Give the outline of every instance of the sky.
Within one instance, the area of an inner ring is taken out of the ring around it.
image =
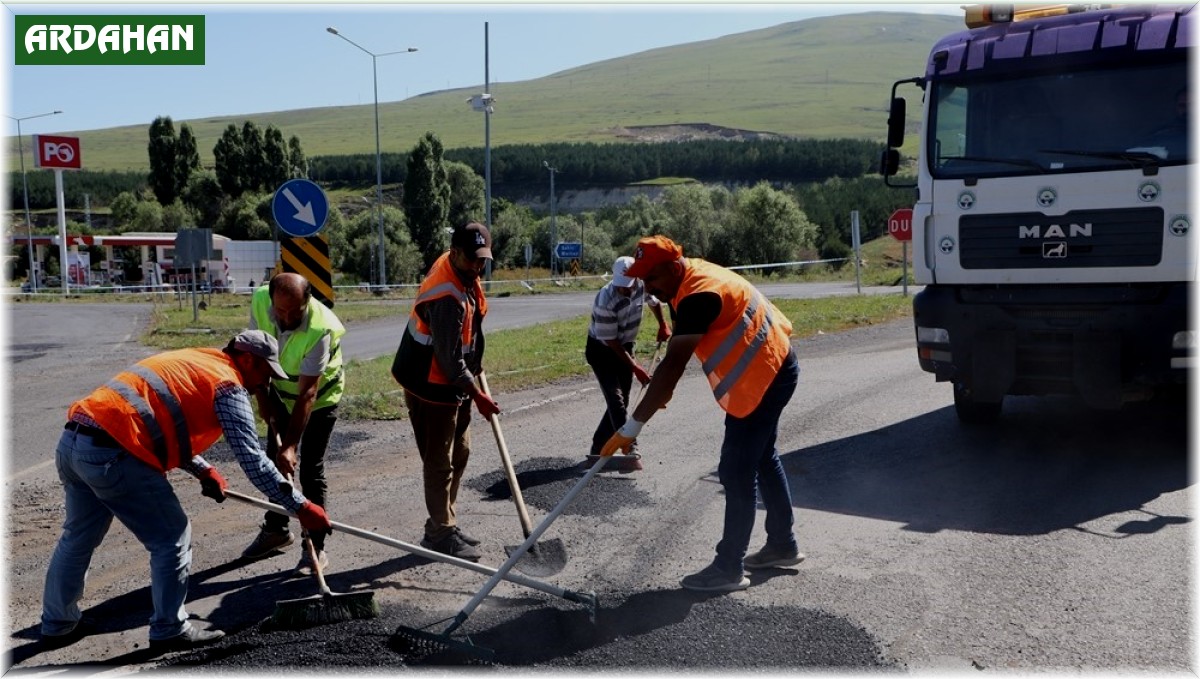
[[[398,101],[431,91],[474,86],[482,92],[485,79],[484,23],[488,23],[487,76],[497,93],[504,83],[534,79],[573,67],[661,47],[705,40],[820,16],[880,10],[961,14],[960,3],[828,4],[789,2],[768,4],[634,3],[526,3],[420,4],[411,2],[270,4],[212,3],[58,3],[42,1],[3,3],[7,14],[0,26],[0,45],[14,45],[15,14],[204,14],[206,55],[204,66],[15,66],[13,53],[6,54],[0,80],[5,96],[4,116],[22,118],[60,109],[63,113],[21,123],[22,135],[80,131],[126,125],[147,125],[162,114],[177,122],[200,118],[374,102],[371,56],[325,29],[331,26],[366,50],[379,54],[415,47],[419,51],[375,58],[380,103]],[[16,123],[6,119],[4,135],[16,135]]]

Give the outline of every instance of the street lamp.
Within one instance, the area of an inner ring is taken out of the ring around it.
[[[543,165],[550,173],[550,194],[551,216],[551,275],[553,276],[555,272],[555,264],[557,261],[557,245],[558,237],[556,221],[556,201],[554,185],[554,178],[557,168],[552,167],[548,162],[544,160]]]
[[[384,246],[385,240],[382,211],[382,177],[377,76],[377,58],[386,56],[419,51],[414,46],[401,50],[385,53],[374,53],[364,48],[343,35],[334,27],[326,27],[328,32],[346,41],[372,57],[374,92],[374,104],[377,182],[376,189],[376,206],[378,226],[378,272],[380,284],[385,287],[387,283]]]
[[[34,268],[34,251],[32,241],[32,224],[28,198],[28,191],[26,173],[23,158],[23,149],[21,129],[21,121],[54,115],[62,113],[61,109],[50,112],[29,116],[21,117],[5,116],[17,123],[20,163],[23,183],[24,207],[26,218],[28,255],[29,259],[29,278],[32,292],[37,292],[37,279]]]

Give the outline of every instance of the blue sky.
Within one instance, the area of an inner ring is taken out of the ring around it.
[[[63,114],[22,123],[23,135],[148,124],[160,114],[179,120],[327,106],[373,103],[371,57],[325,30],[330,26],[371,52],[382,53],[416,47],[418,52],[378,58],[379,102],[395,101],[439,89],[479,86],[484,82],[484,21],[488,22],[490,79],[493,84],[533,79],[584,64],[666,46],[703,40],[819,16],[879,10],[960,13],[959,4],[846,4],[782,3],[753,5],[668,3],[648,4],[426,4],[406,3],[336,4],[330,3],[286,4],[85,3],[5,2],[6,16],[0,28],[0,44],[13,45],[14,14],[203,14],[206,18],[206,62],[204,66],[108,67],[14,66],[12,52],[4,57],[5,116],[24,117],[61,109]],[[7,136],[17,133],[15,124],[5,119]]]

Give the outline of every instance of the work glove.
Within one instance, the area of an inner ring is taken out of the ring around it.
[[[332,525],[330,521],[322,507],[310,501],[305,501],[297,513],[298,518],[302,527],[311,533],[322,532],[328,533],[332,531]]]
[[[640,384],[645,385],[649,383],[651,379],[650,374],[643,368],[635,363],[632,368],[633,376],[638,380]]]
[[[482,392],[472,393],[471,397],[481,415],[486,419],[490,419],[491,417],[500,413],[500,408],[497,402],[488,395]]]
[[[601,456],[606,457],[614,455],[618,450],[625,454],[629,454],[636,439],[644,423],[629,418],[623,426],[616,432],[615,432],[605,444],[601,451]]]
[[[658,329],[657,336],[657,342],[661,343],[668,341],[671,335],[670,331],[666,325],[660,325]]]
[[[226,499],[225,491],[228,485],[226,479],[220,474],[216,468],[210,466],[201,471],[198,475],[202,490],[202,495],[213,499],[220,504]]]

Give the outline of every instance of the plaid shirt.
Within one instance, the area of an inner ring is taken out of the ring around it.
[[[230,383],[218,387],[214,403],[214,408],[225,437],[243,471],[256,488],[272,501],[294,512],[299,510],[305,499],[298,491],[285,492],[282,487],[286,481],[260,447],[253,411],[247,390],[242,386]],[[196,454],[190,461],[183,463],[180,468],[195,475],[212,465]]]

